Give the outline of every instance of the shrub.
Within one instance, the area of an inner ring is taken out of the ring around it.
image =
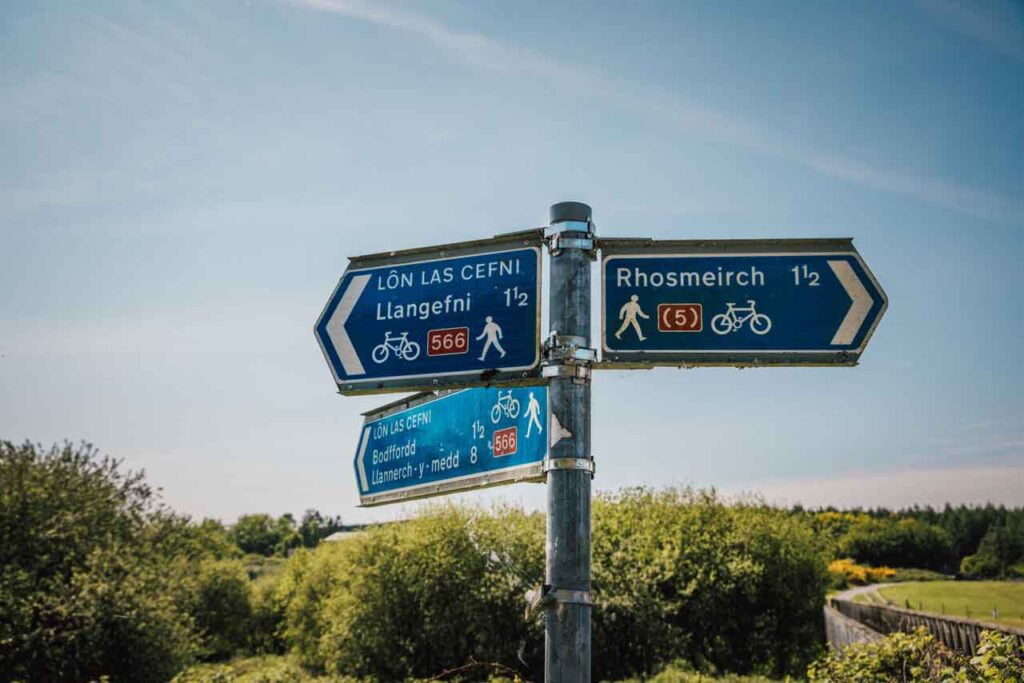
[[[278,571],[271,573],[264,573],[251,583],[252,616],[248,647],[250,651],[256,654],[282,654],[286,650],[283,632],[285,620],[286,605],[281,598],[279,587],[283,579],[283,572]]]
[[[632,491],[595,499],[593,546],[593,643],[595,680],[656,674],[665,663],[680,658],[701,671],[735,670],[741,673],[800,673],[821,650],[821,613],[826,577],[821,541],[804,520],[761,505],[726,506],[709,493]],[[283,636],[300,661],[318,671],[391,680],[430,676],[476,661],[517,669],[528,679],[540,678],[543,641],[540,623],[525,617],[525,593],[543,582],[544,542],[543,518],[507,509],[493,514],[447,506],[434,508],[414,520],[373,529],[353,539],[295,553],[288,562],[274,593],[275,604],[285,605]]]
[[[680,657],[699,670],[779,675],[801,671],[820,651],[822,624],[821,608],[827,579],[822,543],[804,519],[758,504],[725,505],[712,494],[672,490],[656,493],[646,490],[631,490],[615,496],[600,496],[594,503],[593,559],[595,601],[598,606],[593,615],[595,680],[652,674],[664,663]]]
[[[838,653],[831,653],[810,666],[808,670],[808,679],[812,682],[859,681],[905,683],[946,683],[954,681],[966,683],[1018,683],[1024,680],[1024,658],[1017,647],[1013,636],[987,631],[983,632],[976,656],[969,659],[946,648],[932,637],[923,626],[912,633],[894,633],[878,643],[850,645]]]
[[[47,451],[35,445],[0,442],[0,645],[0,680],[81,681],[110,676],[117,680],[166,680],[194,657],[198,643],[190,616],[177,605],[189,593],[183,565],[162,553],[163,544],[173,545],[173,530],[155,540],[154,526],[170,529],[173,525],[154,522],[163,518],[141,474],[123,472],[118,461],[100,457],[91,446],[58,445]]]
[[[926,569],[904,568],[895,568],[895,573],[891,580],[895,582],[905,582],[928,581],[948,580],[951,576]]]
[[[491,516],[446,505],[405,523],[376,528],[348,541],[322,545],[314,551],[299,551],[290,559],[277,591],[287,604],[285,636],[305,665],[332,673],[395,680],[431,676],[474,660],[522,668],[523,661],[537,660],[536,644],[540,641],[539,628],[524,617],[524,596],[531,582],[543,574],[543,524],[541,517],[505,509]]]
[[[838,589],[844,588],[850,585],[864,585],[883,581],[894,578],[897,572],[893,569],[888,567],[873,567],[858,565],[851,558],[833,560],[828,566],[832,587]]]
[[[189,611],[193,616],[202,637],[202,654],[204,659],[224,659],[247,648],[251,632],[253,613],[250,597],[250,582],[241,562],[237,560],[208,560],[200,564],[195,577],[195,586]]]

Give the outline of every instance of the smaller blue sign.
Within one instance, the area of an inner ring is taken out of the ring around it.
[[[357,448],[354,465],[361,503],[370,506],[519,481],[542,480],[543,463],[548,451],[548,394],[546,386],[473,388],[450,393],[404,409],[366,418]]]

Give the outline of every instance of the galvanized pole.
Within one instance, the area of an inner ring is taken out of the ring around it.
[[[575,201],[551,205],[548,241],[550,257],[550,337],[546,345],[544,376],[548,378],[554,440],[547,465],[547,528],[545,606],[545,680],[551,682],[590,682],[591,673],[591,481],[594,469],[591,448],[591,400],[590,369],[596,353],[590,348],[591,262],[594,252],[594,234],[590,206]]]

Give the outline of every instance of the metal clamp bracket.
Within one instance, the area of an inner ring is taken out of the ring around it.
[[[549,363],[562,363],[575,364],[594,363],[597,359],[597,349],[587,347],[585,337],[572,335],[559,335],[553,331],[545,340],[543,346],[545,361]]]
[[[550,458],[545,460],[543,470],[546,473],[553,470],[579,470],[589,472],[593,477],[595,470],[595,463],[593,458],[560,457],[562,458]]]
[[[555,607],[559,604],[577,604],[589,606],[593,606],[594,602],[590,591],[566,589],[557,589],[545,584],[544,586],[530,590],[527,594],[528,605],[527,612],[527,619],[539,612],[539,611]]]
[[[542,376],[545,378],[570,378],[575,382],[580,383],[584,383],[590,380],[591,373],[589,365],[565,364],[558,365],[547,365],[542,367]]]
[[[549,243],[549,247],[552,252],[557,253],[565,249],[578,249],[586,251],[594,251],[594,239],[591,237],[568,237],[557,234],[550,238]]]
[[[590,591],[586,591],[565,589],[549,589],[545,596],[549,599],[549,604],[565,603],[592,606],[593,602]]]
[[[596,243],[591,223],[584,221],[564,221],[546,227],[544,233],[551,254],[556,255],[565,249],[579,249],[590,253],[592,257],[596,252]]]

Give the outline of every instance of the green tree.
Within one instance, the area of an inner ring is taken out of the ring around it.
[[[240,516],[231,529],[232,541],[244,552],[268,556],[272,554],[278,538],[273,519],[269,514],[248,514]]]
[[[908,567],[925,568],[940,571],[951,569],[955,560],[952,541],[949,535],[943,528],[912,518],[883,517],[867,519],[856,523],[838,540],[837,549],[840,557],[851,557],[859,562],[875,566]]]
[[[819,653],[822,628],[821,606],[828,581],[823,543],[803,518],[759,504],[725,505],[711,492],[630,490],[614,496],[601,496],[594,502],[593,553],[594,595],[599,607],[594,613],[594,671],[596,680],[651,675],[663,664],[681,657],[699,670],[780,675],[799,672]]]
[[[524,617],[525,593],[543,577],[543,519],[508,509],[491,515],[445,505],[407,522],[372,528],[357,538],[319,546],[315,551],[299,551],[290,558],[278,588],[279,599],[287,604],[285,637],[305,665],[331,673],[391,680],[428,677],[467,663],[471,658],[522,669],[524,660],[531,663],[534,679],[539,673],[540,624]]]
[[[91,446],[66,444],[46,450],[39,446],[0,441],[0,680],[83,681],[109,676],[116,680],[165,681],[195,657],[199,642],[191,616],[178,603],[189,593],[183,561],[166,557],[152,535],[152,521],[167,514],[158,509],[152,491],[139,473],[122,471],[119,461],[100,456]]]
[[[334,533],[343,529],[342,518],[338,516],[334,517],[325,517],[318,511],[314,509],[307,509],[303,515],[298,531],[302,547],[309,548],[315,547],[321,540]]]
[[[249,514],[240,516],[231,530],[231,536],[235,544],[244,552],[267,556],[286,554],[289,549],[299,546],[301,541],[296,529],[294,518],[288,513],[276,519],[267,514]]]
[[[196,586],[193,592],[189,611],[193,617],[202,637],[202,654],[205,659],[223,659],[243,650],[249,645],[253,623],[253,613],[249,579],[241,562],[237,560],[208,560],[201,563],[195,577]]]
[[[1024,553],[1024,545],[1007,526],[993,526],[988,531],[979,544],[977,552],[964,558],[960,567],[963,574],[972,578],[995,578],[1009,575],[1014,564],[1020,562]]]
[[[286,513],[277,519],[274,524],[274,530],[276,538],[273,549],[275,555],[286,555],[289,550],[301,546],[301,537],[299,536],[294,518],[290,513]]]

